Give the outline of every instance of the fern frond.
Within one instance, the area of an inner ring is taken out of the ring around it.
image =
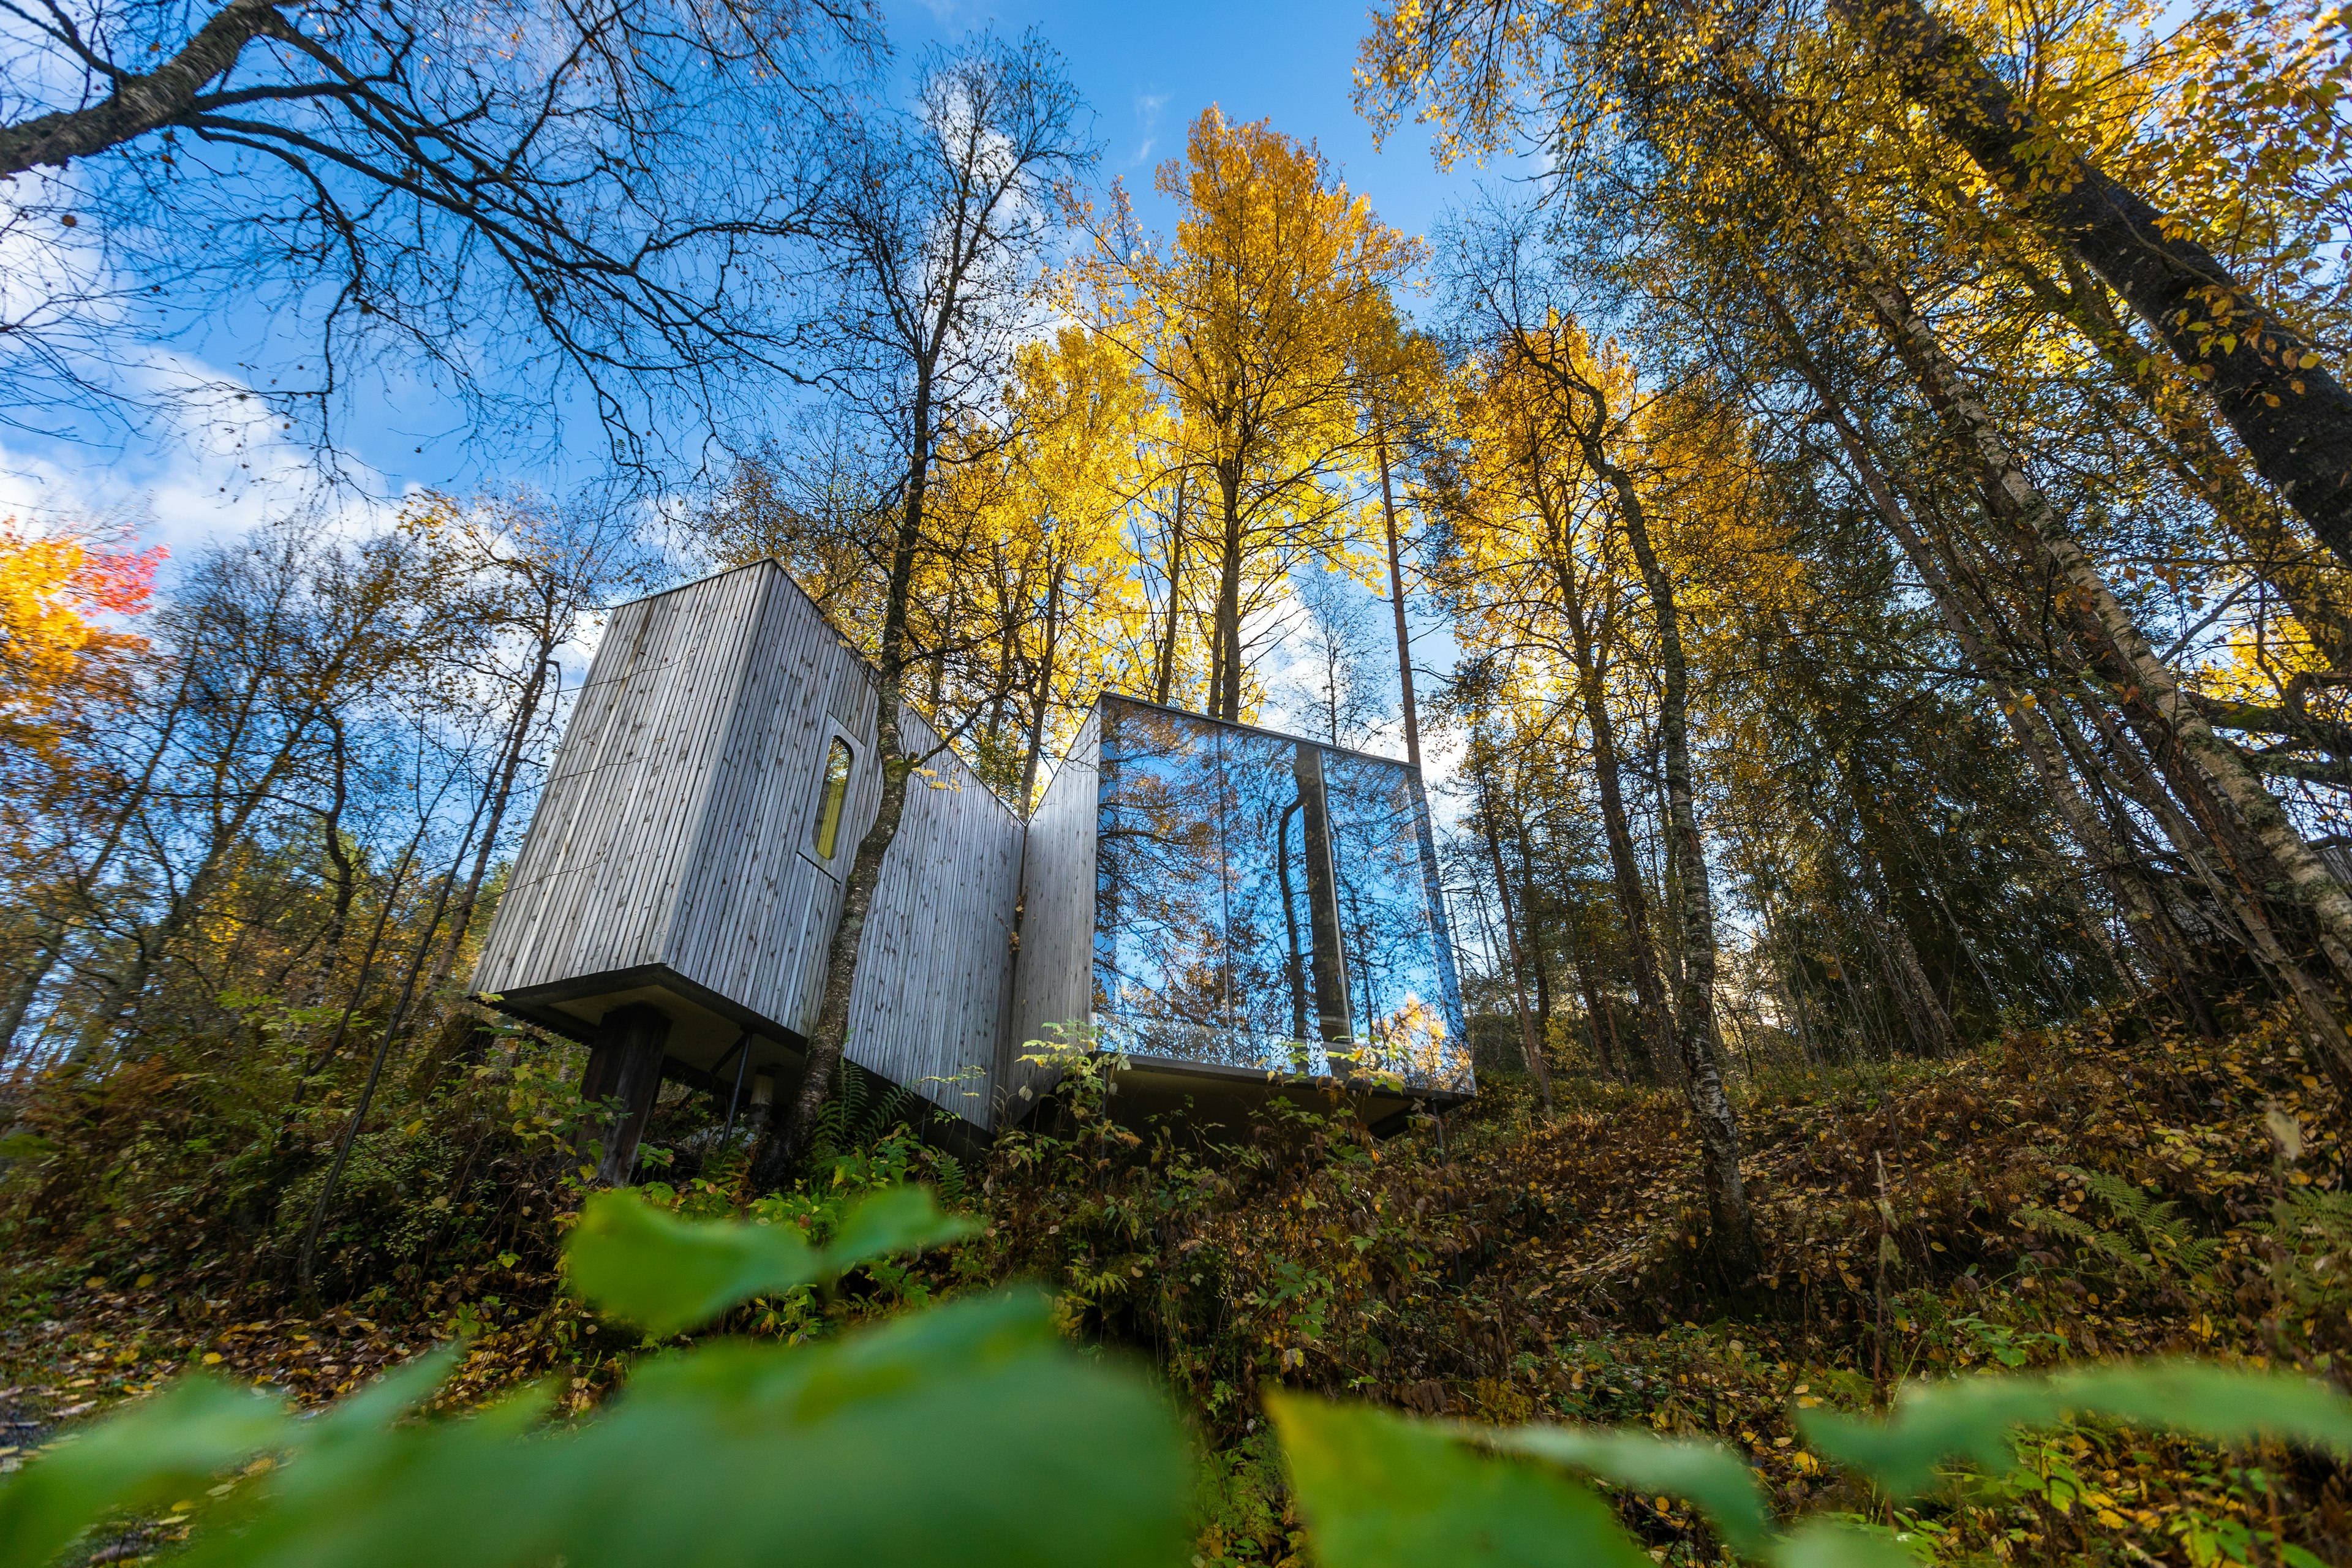
[[[2019,1209],[2020,1217],[2035,1227],[2080,1242],[2090,1242],[2099,1235],[2096,1228],[2077,1216],[2062,1212],[2028,1205]]]
[[[932,1151],[930,1158],[935,1185],[943,1205],[950,1208],[961,1207],[968,1198],[971,1185],[963,1163],[953,1155],[942,1150]]]
[[[864,1148],[871,1146],[906,1117],[913,1103],[914,1096],[904,1085],[893,1085],[889,1090],[872,1102],[856,1123],[856,1131],[850,1142],[852,1147]]]

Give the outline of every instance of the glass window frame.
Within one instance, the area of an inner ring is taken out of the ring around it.
[[[829,731],[816,784],[811,833],[805,852],[817,864],[830,868],[841,855],[841,828],[846,816],[848,793],[856,770],[859,747],[835,726]],[[836,780],[834,764],[836,754],[847,757]],[[832,845],[826,847],[829,827]]]
[[[1139,1056],[1311,1076],[1367,1071],[1440,1091],[1466,1089],[1471,1082],[1458,979],[1425,795],[1418,777],[1402,762],[1108,693],[1098,708],[1099,776],[1093,1013],[1106,1047]],[[1391,895],[1376,926],[1404,941],[1369,966],[1352,951],[1357,931],[1337,907],[1317,920],[1319,904],[1375,887]],[[1412,979],[1409,1013],[1383,995],[1380,1016],[1360,1016],[1359,983],[1372,971]],[[1204,940],[1179,941],[1170,895],[1192,906]],[[1342,842],[1376,829],[1378,854],[1340,865]],[[1152,960],[1175,960],[1183,995],[1151,984]],[[1313,974],[1321,937],[1328,937],[1338,973]],[[1308,819],[1316,817],[1323,865],[1312,867]],[[1411,1018],[1418,1050],[1385,1048],[1406,1041],[1397,1023]],[[1181,795],[1191,808],[1167,817]]]

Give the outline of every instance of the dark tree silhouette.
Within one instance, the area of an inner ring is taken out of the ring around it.
[[[794,370],[795,247],[820,193],[814,142],[883,47],[868,0],[564,0],[458,7],[427,0],[232,0],[208,14],[180,0],[0,0],[0,230],[17,273],[0,305],[0,418],[53,423],[59,400],[122,416],[155,392],[151,345],[234,321],[239,365],[236,384],[170,377],[163,395],[256,411],[328,443],[356,369],[379,359],[465,403],[476,441],[506,440],[526,426],[553,444],[550,408],[574,399],[592,408],[624,461],[644,461],[665,428],[706,429],[758,384]]]

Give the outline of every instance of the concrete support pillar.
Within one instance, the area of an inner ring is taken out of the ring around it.
[[[601,1131],[604,1151],[598,1168],[598,1180],[608,1185],[625,1185],[634,1173],[638,1145],[659,1090],[670,1021],[659,1009],[638,1003],[612,1010],[604,1016],[583,1082],[583,1097],[593,1100],[618,1099],[623,1110]]]

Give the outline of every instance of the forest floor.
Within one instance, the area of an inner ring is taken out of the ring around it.
[[[822,1178],[761,1211],[821,1228],[843,1192],[924,1173],[985,1221],[982,1237],[904,1269],[880,1269],[838,1297],[754,1304],[724,1326],[741,1331],[811,1335],[947,1292],[1029,1276],[1056,1288],[1071,1333],[1149,1355],[1194,1413],[1205,1458],[1199,1563],[1283,1563],[1300,1548],[1254,1395],[1273,1382],[1483,1421],[1593,1420],[1714,1436],[1744,1451],[1781,1503],[1839,1510],[1890,1532],[1924,1561],[2313,1564],[2352,1561],[2352,1485],[2327,1461],[2277,1451],[2224,1454],[2086,1424],[2020,1440],[2021,1470],[2006,1479],[1958,1479],[1929,1505],[1895,1511],[1809,1453],[1790,1416],[1801,1407],[1870,1408],[1907,1377],[2181,1352],[2335,1375],[2352,1347],[2352,1290],[2336,1262],[2352,1251],[2343,1116],[2280,1018],[2256,1015],[2219,1044],[2116,1019],[2021,1035],[1955,1060],[1770,1077],[1743,1089],[1748,1181],[1765,1249],[1762,1277],[1726,1287],[1702,1248],[1696,1163],[1686,1117],[1671,1093],[1578,1082],[1548,1119],[1508,1084],[1443,1125],[1378,1142],[1340,1117],[1286,1115],[1228,1144],[1122,1129],[1079,1110],[1058,1132],[1015,1138],[969,1168],[873,1129]],[[0,1469],[68,1424],[199,1366],[321,1403],[442,1339],[472,1336],[442,1404],[464,1408],[522,1383],[559,1375],[577,1413],[624,1379],[638,1342],[562,1295],[554,1271],[509,1250],[425,1291],[428,1309],[299,1310],[260,1285],[208,1296],[169,1276],[84,1274],[68,1249],[14,1260],[0,1338]],[[1682,1505],[1626,1495],[1618,1506],[1663,1561],[1712,1561],[1720,1552]],[[690,1213],[732,1207],[729,1184],[718,1174],[649,1190]],[[170,1519],[106,1545],[92,1561],[141,1558],[173,1539]]]

